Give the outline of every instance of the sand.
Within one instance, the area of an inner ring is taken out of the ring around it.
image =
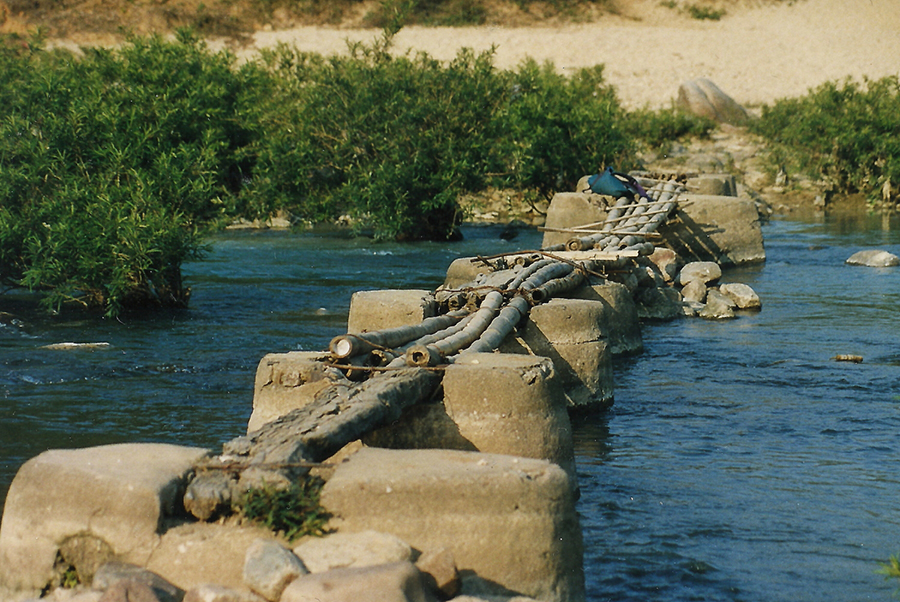
[[[462,46],[481,51],[496,45],[495,65],[501,68],[514,68],[527,57],[552,61],[558,69],[567,71],[603,63],[607,80],[616,87],[621,102],[628,108],[669,106],[683,81],[701,77],[709,78],[737,101],[749,107],[772,103],[779,98],[799,96],[824,82],[900,75],[900,0],[797,0],[731,8],[720,21],[692,19],[660,5],[659,0],[634,0],[624,15],[605,15],[593,23],[555,27],[504,28],[498,27],[436,28],[406,27],[395,39],[396,52],[419,50],[444,61],[453,58]],[[246,53],[284,41],[302,50],[331,54],[345,52],[348,40],[369,41],[381,33],[376,30],[304,28],[256,33]]]

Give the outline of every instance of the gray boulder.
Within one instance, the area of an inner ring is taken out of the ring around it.
[[[727,123],[733,125],[744,125],[749,119],[749,115],[744,108],[721,90],[711,81],[705,77],[685,82],[680,86],[676,103],[679,108],[696,115],[708,118],[720,123]]]
[[[682,289],[681,292],[684,301],[695,303],[702,303],[705,301],[707,293],[707,286],[701,279],[690,280]]]
[[[368,567],[337,569],[308,575],[293,582],[285,590],[281,598],[281,602],[431,602],[435,599],[425,587],[421,574],[411,562],[407,561]]]
[[[250,589],[273,602],[278,600],[286,586],[298,577],[309,572],[303,562],[298,557],[275,541],[263,539],[258,539],[251,544],[246,553],[243,571],[243,580]]]
[[[303,562],[312,574],[339,568],[356,568],[411,560],[413,555],[411,547],[395,535],[369,530],[356,533],[339,532],[320,538],[310,539],[295,548],[294,552]]]
[[[698,315],[703,318],[715,320],[731,319],[735,317],[734,310],[735,304],[728,296],[712,288],[707,294],[707,302],[704,308],[700,311]]]
[[[886,251],[880,250],[864,250],[855,253],[845,261],[848,264],[869,267],[891,267],[900,265],[900,257]]]
[[[116,561],[112,561],[101,566],[94,575],[92,586],[96,589],[105,590],[104,600],[144,600],[148,594],[147,590],[160,602],[182,602],[185,592],[159,575],[142,567],[132,564]]]
[[[698,281],[704,284],[713,284],[721,278],[722,274],[720,266],[715,262],[703,261],[699,261],[689,263],[683,267],[678,276],[678,282],[682,287],[693,281]]]
[[[759,297],[755,291],[748,285],[741,283],[729,283],[718,286],[718,290],[729,297],[739,309],[755,309],[761,307],[761,302]]]

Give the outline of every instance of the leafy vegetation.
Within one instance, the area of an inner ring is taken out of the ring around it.
[[[515,72],[495,68],[492,52],[462,51],[447,64],[423,54],[393,55],[390,43],[407,16],[399,4],[380,41],[352,46],[346,55],[324,57],[283,47],[264,53],[260,60],[239,66],[229,52],[213,52],[189,32],[181,31],[173,42],[158,37],[134,38],[117,50],[90,49],[80,58],[66,51],[43,51],[39,39],[25,43],[8,37],[0,47],[0,73],[8,84],[0,89],[0,285],[41,291],[46,307],[57,311],[66,302],[102,308],[110,315],[135,304],[185,305],[190,291],[181,283],[181,262],[202,256],[204,236],[234,217],[262,217],[281,209],[315,224],[348,216],[358,229],[383,239],[451,239],[463,217],[457,198],[492,187],[514,188],[549,197],[555,190],[572,188],[580,177],[613,163],[619,170],[635,167],[635,148],[711,127],[676,113],[643,111],[630,116],[621,108],[599,65],[565,78],[551,64],[523,63]]]
[[[830,82],[813,89],[804,97],[780,100],[771,106],[763,107],[762,116],[751,128],[772,142],[772,162],[825,181],[838,193],[863,192],[871,198],[896,199],[900,175],[900,79],[895,75],[877,80]]]
[[[248,490],[237,503],[234,510],[246,519],[283,535],[287,540],[292,541],[306,535],[320,536],[325,534],[325,527],[331,515],[319,504],[320,491],[325,482],[317,477],[306,477],[294,483],[289,488],[279,488],[268,486]]]

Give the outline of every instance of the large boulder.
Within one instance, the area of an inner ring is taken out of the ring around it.
[[[82,573],[112,557],[144,566],[157,545],[168,520],[182,513],[181,503],[184,493],[186,476],[196,461],[209,452],[203,449],[161,444],[120,444],[72,450],[50,450],[26,462],[19,470],[10,487],[0,527],[0,586],[15,591],[40,591],[53,579],[55,562],[60,551],[74,550],[68,562]]]
[[[855,253],[845,261],[850,265],[856,265],[868,267],[891,267],[900,265],[900,257],[884,250],[864,250]]]
[[[340,531],[355,532],[372,529],[393,534],[421,551],[449,548],[463,577],[462,594],[472,593],[492,583],[505,591],[515,592],[549,602],[577,602],[585,599],[581,531],[575,506],[575,494],[569,475],[557,465],[547,461],[510,456],[446,450],[394,450],[363,448],[338,468],[322,490],[321,502],[334,516],[329,526]],[[309,577],[290,585],[286,594]]]
[[[684,82],[679,88],[676,106],[688,112],[699,116],[706,117],[720,123],[727,123],[733,125],[744,125],[749,119],[749,115],[745,109],[715,85],[711,80],[704,78]]]

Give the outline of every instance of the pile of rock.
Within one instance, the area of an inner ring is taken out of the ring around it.
[[[64,602],[278,602],[343,602],[357,600],[412,602],[450,599],[460,591],[460,578],[451,553],[445,549],[422,555],[413,563],[414,552],[406,543],[388,534],[368,531],[351,534],[336,534],[320,539],[310,539],[291,550],[282,542],[261,538],[254,540],[246,551],[242,574],[242,588],[208,583],[196,585],[186,591],[158,574],[138,565],[117,561],[105,562],[96,570],[90,586],[56,590],[43,601]],[[478,599],[470,596],[456,600],[474,602]],[[528,598],[519,597],[518,601],[525,602]]]

